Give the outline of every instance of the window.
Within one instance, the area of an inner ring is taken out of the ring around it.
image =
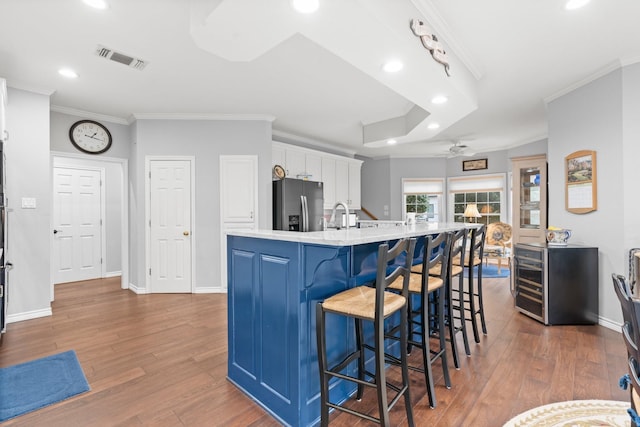
[[[406,219],[406,213],[416,213],[416,221],[440,222],[443,217],[442,210],[442,196],[444,184],[444,179],[403,179],[403,219]]]
[[[439,195],[417,194],[405,194],[405,213],[416,213],[417,220],[438,221],[439,203]]]
[[[506,208],[507,204],[505,188],[506,184],[506,177],[504,173],[497,175],[478,175],[471,177],[459,177],[449,178],[449,199],[452,213],[448,219],[455,222],[476,222],[486,224],[497,222],[506,222],[508,217]],[[469,203],[475,203],[481,216],[477,221],[463,217],[466,208]]]

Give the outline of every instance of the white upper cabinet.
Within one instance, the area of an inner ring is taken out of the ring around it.
[[[348,172],[349,180],[349,200],[348,204],[350,208],[357,209],[361,209],[361,170],[362,162],[349,162],[349,168]]]
[[[6,118],[7,96],[6,81],[0,78],[0,140],[6,140],[8,136],[6,129]]]
[[[299,149],[295,149],[285,148],[285,160],[284,164],[287,176],[293,178],[306,179],[312,181],[322,181],[322,158],[319,154],[310,153],[305,150]]]
[[[323,184],[324,206],[325,209],[331,209],[336,201],[336,159],[328,157],[323,157],[321,161],[322,165],[322,180]]]
[[[281,166],[286,169],[286,167],[285,148],[281,146],[276,146],[276,144],[272,145],[272,166],[278,165]]]
[[[272,165],[280,165],[284,167],[287,177],[294,178],[305,178],[309,180],[323,182],[324,204],[324,209],[332,209],[335,203],[339,201],[346,203],[350,209],[361,209],[361,177],[360,177],[362,161],[346,157],[294,146],[273,141],[272,148]]]
[[[305,156],[305,160],[306,172],[308,176],[308,180],[317,181],[322,181],[322,157],[319,155],[308,153]]]
[[[306,175],[305,153],[302,151],[291,149],[285,149],[285,164],[286,176],[292,178],[303,178],[304,175]]]
[[[350,208],[356,208],[351,206],[349,192],[349,163],[345,160],[336,160],[336,183],[335,181],[336,188],[335,192],[336,196],[336,202],[339,201],[346,203]]]

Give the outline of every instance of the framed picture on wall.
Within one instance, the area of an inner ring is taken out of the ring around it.
[[[565,190],[566,210],[573,213],[579,214],[583,214],[597,210],[597,185],[596,162],[596,152],[589,150],[583,150],[572,153],[565,157],[565,177],[566,181]]]
[[[485,159],[465,160],[462,163],[462,170],[465,171],[480,170],[487,169],[488,167],[488,158],[483,158]]]

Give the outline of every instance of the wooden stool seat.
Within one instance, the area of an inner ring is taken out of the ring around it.
[[[442,272],[441,269],[441,263],[439,263],[435,266],[430,268],[428,273],[432,276],[440,276]],[[411,272],[414,273],[418,274],[422,274],[423,270],[423,268],[422,264],[418,264],[413,266]]]
[[[374,320],[375,316],[375,299],[376,289],[365,286],[360,286],[352,288],[326,299],[323,303],[323,309],[328,312],[336,313],[368,320]],[[384,291],[383,316],[386,317],[403,307],[406,303],[406,299],[401,295],[395,293]],[[400,287],[395,289],[402,290],[402,283],[403,279],[401,275],[394,283],[398,282]]]
[[[415,294],[420,294],[422,291],[422,278],[421,274],[412,273],[410,277],[409,284],[409,292]],[[432,292],[441,287],[444,286],[444,281],[439,277],[428,276],[427,292]],[[403,283],[401,278],[397,278],[389,287],[389,288],[397,290],[402,290]]]
[[[442,272],[442,266],[439,262],[437,265],[429,269],[429,276],[441,276]],[[451,265],[451,275],[456,276],[464,272],[458,261],[458,265]],[[412,273],[422,273],[421,265],[419,270],[414,268],[412,269]],[[459,262],[459,256],[458,259]]]
[[[476,266],[482,264],[482,259],[478,256],[477,255],[472,257],[473,259],[473,266]],[[465,267],[469,267],[470,260],[469,262],[469,260],[470,256],[466,254],[464,265]],[[456,264],[460,264],[460,257],[453,258],[453,262]]]

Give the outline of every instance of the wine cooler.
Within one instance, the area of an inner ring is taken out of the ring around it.
[[[515,306],[517,310],[547,325],[578,324],[598,324],[598,248],[573,245],[554,246],[538,243],[516,244],[514,248],[514,270],[512,288],[515,300]]]

